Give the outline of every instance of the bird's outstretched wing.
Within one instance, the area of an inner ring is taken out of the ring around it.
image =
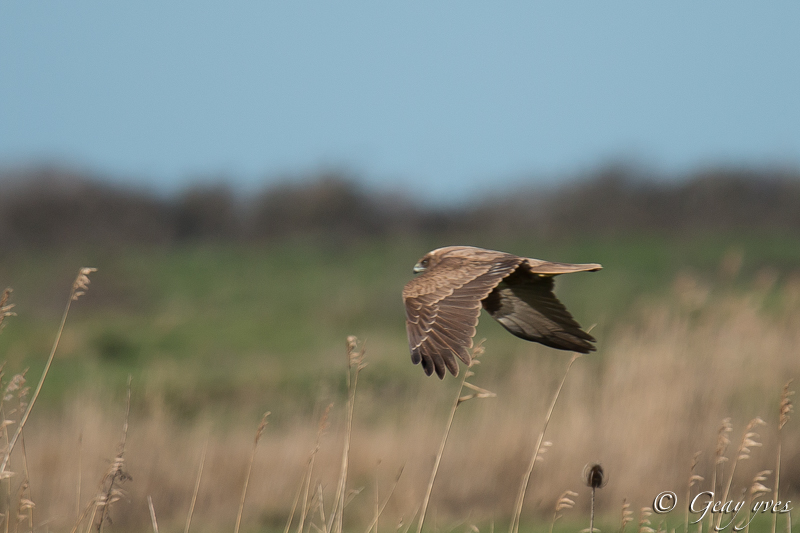
[[[509,254],[482,250],[445,257],[435,266],[410,281],[402,291],[406,312],[406,325],[412,360],[416,364],[421,363],[426,374],[431,375],[434,371],[441,380],[448,369],[455,377],[459,371],[456,356],[468,365],[471,360],[469,352],[476,329],[481,308],[481,301],[494,290],[498,283],[516,269],[525,259]]]
[[[555,263],[531,259],[527,259],[516,271],[504,279],[483,301],[483,307],[511,333],[521,338],[543,344],[550,347],[582,353],[587,353],[596,349],[592,343],[596,340],[589,334],[583,331],[577,322],[553,293],[554,275],[563,273],[598,270],[602,267],[597,264],[577,264]]]

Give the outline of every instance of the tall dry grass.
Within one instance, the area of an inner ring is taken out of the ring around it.
[[[640,531],[664,519],[648,510],[656,494],[667,489],[682,494],[692,476],[686,495],[712,489],[737,497],[755,484],[779,483],[781,498],[797,498],[800,485],[800,432],[796,423],[778,420],[789,416],[783,384],[800,373],[800,284],[781,286],[782,301],[765,307],[767,290],[713,295],[684,278],[676,285],[672,301],[643,305],[636,321],[607,329],[598,355],[575,361],[547,427],[548,454],[536,453],[536,439],[570,357],[527,343],[518,343],[510,371],[492,363],[491,341],[471,383],[481,390],[495,391],[495,398],[465,404],[452,419],[447,408],[460,393],[458,380],[427,380],[420,376],[419,388],[405,396],[386,398],[379,389],[355,390],[355,377],[389,358],[405,356],[378,342],[371,342],[369,353],[347,358],[357,368],[346,404],[333,407],[321,427],[318,415],[273,424],[253,442],[253,427],[201,418],[191,426],[174,419],[155,397],[148,400],[146,410],[132,410],[124,446],[125,472],[132,478],[117,488],[115,505],[106,512],[116,530],[152,529],[156,523],[162,531],[188,529],[188,515],[192,531],[284,529],[301,486],[306,495],[296,511],[306,522],[297,531],[406,530],[419,520],[421,503],[430,489],[426,529],[509,524],[512,520],[520,485],[531,457],[540,457],[524,498],[523,520],[547,522],[565,512],[589,518],[591,491],[581,487],[584,464],[602,462],[608,482],[595,499],[599,516],[618,515],[623,500],[622,522],[631,522],[629,507],[640,508]],[[86,507],[96,485],[119,459],[119,430],[126,406],[94,390],[76,394],[60,413],[30,417],[25,428],[25,454],[17,450],[10,458],[13,472],[28,472],[20,498],[35,505],[33,516],[4,507],[6,517],[16,511],[16,527],[65,531],[79,521],[76,500]],[[16,494],[23,486],[21,477],[11,477],[3,490]],[[748,423],[758,417],[767,422],[755,439]],[[780,441],[780,479],[762,473],[774,469]],[[721,437],[740,443],[737,450],[717,447]],[[682,501],[672,527],[685,528]],[[133,399],[148,389],[133,383]],[[447,445],[442,447],[442,430],[448,419]],[[720,420],[731,419],[721,433]],[[439,467],[431,485],[433,464]],[[564,494],[574,507],[564,507]]]

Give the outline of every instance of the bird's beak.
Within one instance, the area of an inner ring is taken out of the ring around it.
[[[425,271],[425,267],[424,267],[419,263],[418,263],[414,266],[413,271],[416,274],[422,273],[421,272]]]

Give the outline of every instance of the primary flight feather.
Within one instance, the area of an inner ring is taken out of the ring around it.
[[[584,331],[553,293],[553,276],[566,273],[601,270],[600,264],[568,264],[521,257],[507,253],[466,246],[449,246],[429,252],[414,266],[414,272],[419,275],[407,283],[403,291],[408,339],[413,364],[421,363],[426,374],[431,375],[434,371],[441,380],[448,369],[454,376],[458,374],[457,358],[469,365],[471,360],[469,351],[482,307],[510,332],[521,338],[559,349],[585,353],[595,350],[593,337]]]

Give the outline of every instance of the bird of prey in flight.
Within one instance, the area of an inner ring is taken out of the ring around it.
[[[415,277],[404,286],[403,295],[406,313],[406,327],[413,364],[421,364],[427,376],[435,372],[441,380],[448,369],[453,376],[459,375],[456,357],[468,365],[471,361],[470,351],[482,307],[511,333],[521,338],[559,349],[585,353],[595,350],[595,339],[584,331],[553,293],[554,276],[566,273],[601,270],[601,264],[574,264],[553,262],[521,257],[507,253],[466,246],[451,246],[433,250],[421,258],[414,268]]]

